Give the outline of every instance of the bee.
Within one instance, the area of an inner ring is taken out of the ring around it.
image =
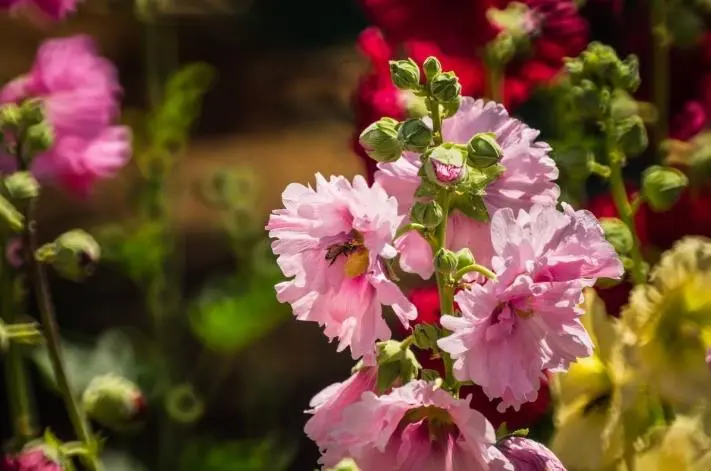
[[[347,242],[343,244],[336,244],[329,247],[328,248],[326,253],[325,260],[330,261],[329,266],[333,265],[339,256],[347,256],[357,251],[362,245],[355,243],[351,242]]]

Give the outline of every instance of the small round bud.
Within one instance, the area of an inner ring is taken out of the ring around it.
[[[121,430],[131,426],[144,410],[146,403],[142,393],[138,386],[126,378],[113,374],[107,374],[93,378],[85,390],[82,397],[82,405],[88,416],[105,426],[115,430]]]
[[[486,168],[499,162],[503,156],[503,151],[501,147],[496,141],[496,137],[494,133],[480,133],[473,136],[467,144],[468,161],[470,165],[476,168]]]
[[[425,164],[425,172],[428,178],[431,182],[444,187],[448,187],[456,184],[464,180],[467,175],[467,171],[465,150],[453,144],[445,143],[429,151],[426,157]]]
[[[463,248],[456,252],[457,260],[457,270],[474,265],[475,263],[475,258],[473,254],[469,248]]]
[[[369,126],[360,134],[359,141],[368,155],[374,160],[380,162],[392,162],[400,158],[402,151],[398,138],[398,122],[390,118],[383,118]]]
[[[622,89],[631,93],[636,91],[641,82],[639,70],[639,63],[637,57],[633,55],[629,55],[623,62],[618,59],[611,73],[611,80],[614,88]]]
[[[401,124],[398,130],[398,140],[401,146],[406,150],[420,153],[425,151],[430,144],[432,139],[432,130],[420,119],[409,119]]]
[[[50,263],[63,276],[76,281],[82,280],[92,273],[94,268],[100,257],[101,251],[99,246],[93,237],[83,230],[72,230],[61,235],[53,242],[38,249],[36,256],[38,261]]]
[[[618,254],[624,255],[630,252],[634,246],[634,242],[632,234],[629,228],[619,218],[601,218],[600,223],[604,231],[605,237],[608,241],[615,249]]]
[[[377,389],[381,392],[386,392],[399,378],[403,384],[415,379],[422,368],[411,349],[399,341],[393,340],[388,340],[376,344],[376,359],[378,367],[376,383]]]
[[[435,255],[434,261],[435,269],[440,273],[444,274],[448,274],[454,272],[457,268],[458,263],[458,259],[457,255],[453,252],[449,250],[443,248],[439,249]]]
[[[426,58],[423,64],[423,69],[426,77],[428,81],[430,81],[439,74],[441,73],[442,67],[440,62],[435,56],[431,56]]]
[[[25,126],[30,127],[37,125],[45,121],[45,116],[43,102],[39,99],[32,99],[23,102],[20,106],[22,117],[22,122]]]
[[[35,155],[46,151],[52,147],[54,143],[54,131],[50,124],[46,120],[28,127],[25,139],[28,147],[28,151],[33,155]]]
[[[0,219],[2,219],[12,231],[19,232],[24,228],[24,216],[18,211],[16,207],[1,194],[0,195]]]
[[[442,118],[448,118],[454,116],[460,108],[462,97],[458,96],[453,100],[441,104],[442,110]]]
[[[419,349],[428,350],[436,347],[439,334],[437,327],[431,324],[424,323],[416,325],[413,333],[414,343]]]
[[[440,225],[444,217],[444,213],[442,207],[435,201],[433,200],[428,202],[415,202],[411,211],[411,218],[412,222],[423,225],[426,229],[433,229]]]
[[[642,181],[642,194],[649,205],[654,211],[664,211],[670,209],[678,199],[685,187],[688,187],[688,179],[685,174],[675,168],[658,166],[651,166],[644,171]]]
[[[486,48],[486,61],[496,67],[501,67],[506,65],[512,60],[516,53],[516,40],[513,35],[505,31],[501,31],[492,41],[490,41]]]
[[[617,141],[621,149],[626,156],[633,157],[639,155],[647,148],[648,142],[648,138],[645,124],[639,116],[632,116],[619,122],[616,129],[617,137]]]
[[[564,64],[565,70],[567,73],[571,82],[571,84],[575,85],[579,83],[584,69],[583,63],[580,59],[576,58],[564,58]]]
[[[401,90],[411,90],[418,89],[420,85],[420,71],[418,66],[413,59],[390,61],[389,62],[391,78],[394,85]]]
[[[430,83],[430,91],[432,96],[438,101],[442,103],[446,103],[454,100],[461,95],[462,88],[458,78],[453,72],[445,72],[434,77]]]
[[[19,106],[13,103],[5,104],[0,107],[0,127],[7,128],[17,128],[21,124],[22,120],[22,112]]]
[[[39,184],[32,174],[29,172],[24,171],[22,172],[15,172],[7,177],[4,182],[5,186],[10,197],[15,200],[21,200],[34,198],[38,196],[40,188]]]

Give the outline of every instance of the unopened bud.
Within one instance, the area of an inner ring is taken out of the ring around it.
[[[631,231],[624,222],[617,218],[601,218],[600,223],[603,229],[606,238],[619,255],[624,255],[630,252],[634,245],[634,240]]]
[[[612,71],[611,76],[613,87],[624,90],[631,93],[636,91],[640,84],[639,62],[635,55],[630,55],[623,61],[618,61]]]
[[[399,379],[405,384],[418,376],[419,372],[422,368],[411,349],[401,342],[394,340],[388,340],[376,344],[376,356],[378,367],[376,383],[378,391],[385,392]]]
[[[459,146],[450,143],[446,143],[436,147],[428,152],[425,162],[425,172],[428,178],[431,182],[444,187],[448,187],[456,184],[464,180],[467,176],[466,155],[466,151]]]
[[[688,184],[688,179],[685,174],[675,168],[658,166],[651,166],[644,171],[642,182],[642,195],[653,210],[658,211],[665,211],[672,207]]]
[[[420,82],[420,71],[418,65],[411,59],[409,58],[405,60],[397,60],[389,62],[391,78],[394,85],[401,90],[411,90],[419,88]]]
[[[509,63],[512,60],[516,53],[516,40],[513,35],[506,31],[502,31],[491,41],[486,45],[486,60],[495,67],[502,67]]]
[[[446,103],[454,100],[461,95],[462,88],[458,78],[452,71],[441,73],[432,79],[430,83],[430,91],[432,96],[438,101],[442,103]]]
[[[503,156],[503,150],[496,140],[496,135],[493,133],[480,133],[473,136],[467,144],[468,161],[473,167],[480,168],[485,168],[495,164],[501,160]]]
[[[93,378],[85,390],[82,397],[82,405],[88,416],[102,425],[115,430],[122,430],[135,425],[135,421],[141,414],[145,406],[145,400],[141,391],[136,384],[126,378],[113,374],[107,374]]]
[[[616,131],[618,136],[617,141],[621,149],[626,156],[633,157],[642,153],[646,148],[648,144],[648,138],[646,128],[642,119],[638,116],[632,116],[618,123]]]
[[[431,56],[426,58],[423,64],[423,69],[427,80],[430,81],[434,78],[441,73],[442,69],[441,62],[435,57]]]
[[[14,232],[20,232],[24,227],[24,217],[11,202],[7,200],[4,196],[0,195],[0,219],[3,219],[7,226]]]
[[[24,126],[31,127],[41,123],[45,121],[45,115],[43,102],[39,99],[32,99],[23,102],[20,106],[22,117],[22,123]]]
[[[22,120],[22,112],[19,106],[13,103],[8,103],[0,106],[0,127],[5,128],[17,128],[21,124]]]
[[[398,130],[398,140],[400,145],[406,150],[420,153],[425,151],[430,144],[432,139],[432,130],[420,119],[409,119],[401,124]]]
[[[52,147],[54,143],[54,132],[50,124],[46,120],[32,126],[30,126],[27,131],[25,138],[28,151],[32,156],[46,151]]]
[[[458,261],[457,255],[453,252],[447,249],[442,248],[437,251],[435,255],[434,261],[435,269],[440,273],[445,274],[449,274],[453,272],[457,269]]]
[[[444,213],[442,207],[435,201],[433,200],[428,202],[415,202],[411,211],[411,218],[412,222],[423,225],[426,229],[433,229],[440,225],[444,217]]]
[[[369,126],[360,134],[359,141],[368,155],[374,160],[380,162],[392,162],[401,157],[402,149],[398,139],[398,122],[391,118],[383,118]]]
[[[101,251],[99,246],[93,237],[85,231],[77,229],[64,233],[53,242],[40,247],[36,254],[37,261],[49,263],[62,275],[72,280],[79,281],[84,279],[92,273],[100,257]]]
[[[8,176],[4,182],[5,186],[10,197],[14,200],[21,200],[34,198],[38,196],[40,188],[39,184],[35,178],[30,172],[23,171],[21,172],[16,172]]]
[[[455,115],[459,109],[461,104],[462,97],[458,96],[453,100],[441,104],[442,111],[442,115],[443,119],[451,117]]]
[[[414,329],[413,335],[414,339],[414,343],[419,349],[428,350],[435,348],[437,344],[437,340],[439,339],[439,333],[437,327],[431,324],[418,324]]]
[[[457,264],[456,268],[457,270],[474,265],[476,262],[472,252],[469,248],[463,248],[456,252]]]

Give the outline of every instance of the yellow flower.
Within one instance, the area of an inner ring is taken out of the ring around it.
[[[644,385],[640,384],[635,368],[628,363],[631,357],[629,347],[631,333],[624,330],[618,320],[607,316],[604,305],[592,289],[586,291],[585,314],[582,320],[591,337],[596,348],[591,357],[578,360],[567,373],[555,375],[552,382],[552,391],[557,403],[555,420],[556,428],[551,448],[570,471],[611,471],[617,469],[621,461],[631,454],[636,443],[656,420],[660,409],[654,398],[648,394]]]
[[[707,398],[711,389],[711,374],[705,361],[706,352],[711,342],[711,240],[700,237],[685,237],[670,250],[663,254],[659,263],[652,272],[650,284],[637,286],[630,295],[630,301],[621,316],[624,327],[634,334],[634,349],[641,372],[652,389],[679,412],[688,411],[701,400]]]

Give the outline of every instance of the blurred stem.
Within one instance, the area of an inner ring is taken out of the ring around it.
[[[23,232],[23,242],[25,253],[25,259],[31,282],[38,306],[47,349],[57,386],[62,397],[76,437],[82,442],[89,452],[80,458],[84,466],[90,471],[101,471],[103,467],[98,457],[98,443],[93,434],[90,424],[71,390],[64,364],[61,342],[61,338],[51,297],[45,265],[36,261],[35,254],[38,248],[37,235],[36,206],[37,198],[32,198],[26,204],[23,213],[25,220],[25,228]],[[24,139],[23,133],[19,133],[16,156],[19,170],[28,171],[28,163],[23,153],[22,143]]]
[[[669,72],[669,65],[670,43],[667,25],[667,7],[666,0],[652,0],[651,5],[650,18],[651,24],[653,53],[652,57],[653,69],[654,104],[657,111],[657,118],[654,125],[653,142],[653,148],[655,153],[659,151],[659,145],[668,136],[668,128]]]
[[[486,97],[498,103],[503,103],[504,97],[503,89],[504,71],[502,67],[488,63],[485,67],[486,73]]]
[[[12,422],[13,438],[13,445],[20,448],[37,436],[38,432],[36,425],[34,398],[31,390],[25,362],[19,347],[10,343],[5,358],[5,373],[8,398],[8,407]],[[20,307],[16,301],[13,279],[13,273],[7,259],[8,234],[3,234],[3,238],[0,244],[0,294],[1,298],[0,303],[0,315],[6,324],[13,324],[19,321],[18,311]]]

